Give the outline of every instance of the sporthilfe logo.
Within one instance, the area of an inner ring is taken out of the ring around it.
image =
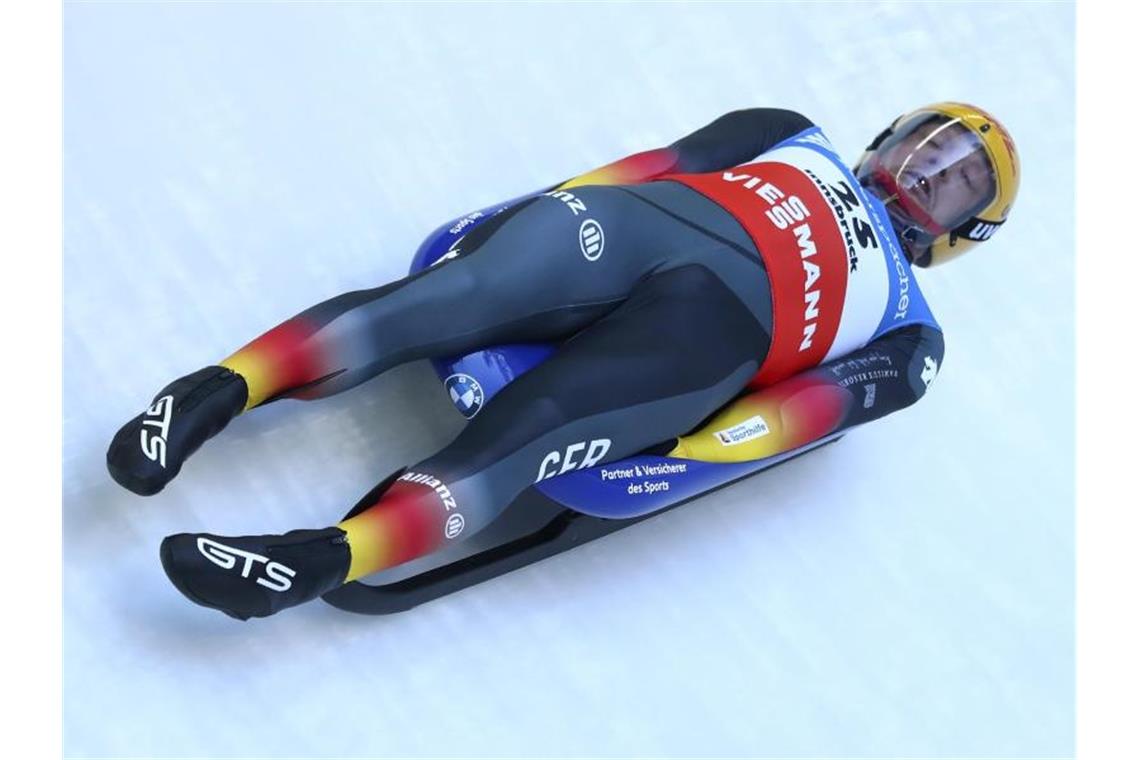
[[[716,431],[715,436],[723,446],[734,446],[767,435],[770,431],[766,422],[761,415],[756,415],[724,430]]]
[[[240,575],[244,578],[249,578],[254,563],[264,564],[265,577],[256,577],[256,583],[277,592],[290,590],[292,583],[291,579],[296,575],[296,571],[280,563],[271,561],[266,557],[220,543],[204,537],[198,537],[197,546],[200,553],[210,561],[225,570],[229,570],[235,567],[239,558],[244,560]]]
[[[584,220],[580,226],[579,235],[579,240],[581,252],[588,261],[596,261],[602,254],[604,248],[605,238],[602,226],[593,218]]]
[[[171,421],[173,406],[173,395],[166,395],[156,400],[150,408],[145,413],[147,417],[154,417],[158,419],[144,419],[140,433],[141,448],[145,456],[152,461],[156,461],[165,469],[166,441]],[[157,433],[150,431],[147,426],[157,429]]]

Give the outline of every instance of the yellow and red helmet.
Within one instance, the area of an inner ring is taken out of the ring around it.
[[[1007,130],[988,113],[972,105],[944,101],[902,115],[873,141],[854,168],[859,181],[886,204],[891,220],[914,265],[925,267],[946,262],[988,239],[1007,220],[1018,191],[1020,168],[1016,147]]]

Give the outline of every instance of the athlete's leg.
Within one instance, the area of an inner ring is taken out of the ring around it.
[[[342,583],[402,563],[472,535],[491,522],[518,494],[537,480],[574,468],[599,464],[626,457],[692,429],[742,389],[755,372],[769,340],[766,332],[751,312],[722,280],[701,265],[689,265],[657,273],[638,286],[625,303],[566,342],[549,360],[514,381],[489,402],[448,447],[414,466],[387,489],[375,492],[376,503],[333,528],[271,536],[229,538],[182,534],[163,541],[163,561],[169,577],[190,599],[240,617],[264,616],[314,597]],[[251,553],[290,581],[264,579],[262,567],[245,578],[232,561],[217,559],[228,551],[231,557]]]
[[[637,243],[640,218],[651,212],[629,196],[610,188],[589,188],[589,216],[607,237],[603,256],[583,241],[582,212],[563,199],[541,195],[481,225],[459,243],[452,258],[423,272],[377,288],[344,294],[315,306],[267,332],[221,362],[173,382],[156,395],[151,407],[124,426],[114,438],[106,458],[114,479],[137,494],[155,494],[177,474],[184,460],[242,411],[281,397],[315,398],[342,391],[402,362],[441,355],[459,354],[499,342],[551,341],[566,337],[613,309],[659,260]]]

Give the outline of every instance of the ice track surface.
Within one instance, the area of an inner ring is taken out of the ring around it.
[[[1073,6],[1064,4],[731,5],[67,4],[65,12],[65,752],[70,756],[187,756],[1064,756],[1073,753]],[[328,525],[384,475],[444,445],[461,425],[426,363],[404,367],[342,396],[318,403],[284,402],[239,419],[189,461],[180,477],[157,498],[140,499],[114,485],[102,464],[109,437],[170,379],[216,361],[253,336],[320,299],[402,276],[418,241],[440,221],[644,149],[663,145],[729,110],[765,104],[796,108],[818,122],[851,161],[890,118],[925,101],[970,99],[1000,115],[1020,143],[1025,175],[1014,220],[975,254],[918,278],[947,335],[946,365],[925,401],[809,456],[587,547],[397,617],[368,619],[314,604],[246,625],[186,602],[164,578],[157,556],[161,538],[175,532],[259,533]]]

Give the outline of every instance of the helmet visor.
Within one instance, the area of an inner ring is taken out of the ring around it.
[[[897,200],[897,208],[890,209],[911,227],[915,238],[937,237],[961,225],[990,204],[997,194],[995,171],[981,138],[959,120],[941,114],[919,113],[900,124],[876,147],[873,157],[861,167],[860,175],[869,174],[865,179],[878,186],[887,200]]]

